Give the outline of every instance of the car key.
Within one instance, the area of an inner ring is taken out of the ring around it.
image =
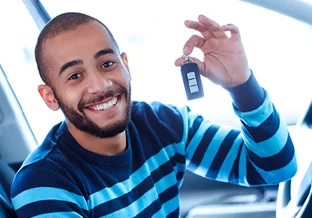
[[[188,100],[191,100],[203,97],[204,93],[201,79],[200,75],[200,71],[198,65],[194,62],[192,58],[186,55],[184,55],[184,60],[182,61],[181,72],[185,90],[187,97]]]

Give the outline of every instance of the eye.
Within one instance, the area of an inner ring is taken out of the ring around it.
[[[69,78],[68,80],[74,80],[80,78],[82,75],[79,73],[74,73],[76,74],[72,74]]]
[[[100,67],[102,69],[107,68],[113,65],[115,62],[111,61],[107,61],[103,63]]]

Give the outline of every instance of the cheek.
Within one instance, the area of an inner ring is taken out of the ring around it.
[[[130,88],[131,84],[130,86],[130,81],[129,77],[124,77],[123,81],[121,81],[123,82],[119,84],[129,93],[131,86]]]
[[[64,90],[61,96],[61,99],[60,99],[67,107],[72,108],[77,108],[79,103],[81,99],[81,96],[79,91],[74,89],[66,89],[68,90]]]
[[[113,72],[109,78],[113,83],[119,86],[124,88],[128,91],[130,87],[129,88],[130,82],[130,78],[129,73],[124,67]]]
[[[129,72],[126,70],[124,70],[123,73],[123,86],[128,89],[131,87],[129,87],[130,85],[131,78]]]

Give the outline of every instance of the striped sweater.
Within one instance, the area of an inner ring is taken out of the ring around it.
[[[230,90],[234,100],[234,109],[242,124],[241,130],[216,125],[191,112],[188,107],[178,108],[156,102],[150,104],[143,102],[133,102],[131,122],[126,130],[127,142],[126,150],[121,154],[114,156],[105,156],[93,153],[82,148],[69,133],[65,122],[60,123],[53,127],[42,144],[28,157],[14,179],[11,196],[14,209],[19,217],[107,217],[111,218],[122,217],[153,217],[157,218],[168,217],[179,217],[179,189],[182,184],[186,169],[207,178],[248,186],[255,186],[277,184],[282,181],[290,179],[296,173],[296,160],[293,145],[286,126],[280,118],[266,92],[257,85],[253,77],[243,86]],[[265,94],[260,95],[250,90],[256,90]],[[243,92],[245,96],[241,98]]]

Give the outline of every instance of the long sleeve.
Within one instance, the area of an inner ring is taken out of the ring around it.
[[[294,147],[285,123],[280,117],[269,97],[267,92],[260,88],[252,75],[250,79],[247,83],[235,90],[229,90],[234,100],[234,110],[241,121],[241,130],[235,129],[225,126],[218,126],[204,119],[200,116],[192,114],[187,108],[180,110],[184,118],[184,136],[183,138],[185,145],[186,167],[191,171],[204,177],[247,186],[270,185],[276,184],[289,179],[296,173],[297,169],[295,153]],[[245,94],[245,101],[236,94],[240,92]],[[252,88],[258,90],[253,93],[251,91]],[[251,83],[255,83],[254,88]]]

